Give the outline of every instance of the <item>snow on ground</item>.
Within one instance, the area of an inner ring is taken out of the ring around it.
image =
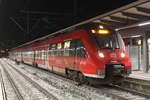
[[[16,94],[14,94],[14,91],[12,87],[11,86],[10,82],[9,82],[7,77],[6,76],[6,75],[3,70],[0,64],[0,69],[3,76],[3,79],[6,92],[7,96],[8,99],[11,100],[17,100]]]
[[[12,65],[20,71],[42,86],[45,89],[55,96],[60,100],[115,100],[111,98],[106,96],[99,93],[94,89],[90,88],[87,86],[81,85],[83,86],[77,86],[73,81],[69,81],[71,80],[65,78],[49,72],[47,71],[40,70],[37,68],[31,67],[27,65],[24,64],[16,65],[15,62],[12,61],[8,59],[5,59],[5,62],[7,62]],[[133,96],[131,93],[125,92],[120,91],[120,92],[114,89],[112,89],[106,88],[107,92],[109,90],[110,93],[115,93],[124,97],[129,98],[127,97],[131,98],[128,100],[132,100],[132,96],[134,98],[136,98],[136,100],[145,100],[145,99],[138,96]],[[32,91],[32,86],[31,89]],[[43,100],[42,98],[41,100]]]
[[[6,69],[10,71],[8,71],[11,77],[14,81],[22,95],[25,100],[48,100],[48,98],[46,97],[41,93],[36,88],[31,85],[33,84],[31,84],[18,73],[11,68],[5,63],[4,62],[5,66],[6,67],[8,68]]]
[[[102,95],[98,93],[94,90],[91,90],[86,87],[82,86],[76,86],[75,84],[68,81],[64,78],[60,76],[60,77],[57,75],[51,73],[47,74],[48,73],[43,73],[43,71],[41,71],[38,69],[33,68],[23,64],[17,65],[12,61],[4,59],[8,62],[20,71],[25,74],[33,80],[35,81],[48,91],[55,96],[60,100],[111,100],[111,98],[107,97],[104,95]]]

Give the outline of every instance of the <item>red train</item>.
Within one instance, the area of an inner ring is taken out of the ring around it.
[[[25,44],[14,49],[10,50],[9,55],[10,58],[18,62],[22,62],[33,65],[34,66],[39,67],[58,73],[66,76],[75,80],[79,82],[83,82],[87,79],[90,83],[99,84],[106,84],[114,82],[117,82],[131,73],[131,64],[130,59],[129,57],[123,41],[121,37],[118,33],[111,29],[105,26],[92,24],[76,28],[75,27],[64,30],[60,32],[57,32],[54,34],[42,39],[28,43]]]

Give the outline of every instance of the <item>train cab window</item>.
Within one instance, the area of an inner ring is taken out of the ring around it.
[[[70,45],[71,41],[65,41],[64,44],[64,54],[63,55],[67,57],[69,57],[69,50],[70,52],[69,48],[70,50]]]
[[[86,51],[82,41],[81,39],[78,39],[77,42],[76,52],[76,56],[79,57],[85,58],[87,55],[86,56]]]

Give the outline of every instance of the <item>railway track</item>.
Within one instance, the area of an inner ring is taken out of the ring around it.
[[[8,100],[7,97],[7,95],[4,83],[3,76],[1,70],[0,71],[0,79],[2,92],[3,100]]]
[[[133,94],[138,95],[144,97],[148,99],[150,99],[150,94],[148,93],[135,90],[123,87],[118,85],[112,85],[114,84],[110,85],[111,87],[116,89],[129,92]]]
[[[11,66],[11,68],[12,68],[18,73],[22,76],[29,82],[37,89],[41,92],[46,96],[50,99],[48,100],[58,100],[55,96],[46,90],[36,82],[34,81],[26,75],[22,73],[18,70],[12,66],[11,64],[7,63],[10,67]]]
[[[1,62],[1,66],[2,66],[4,71],[7,76],[8,79],[16,95],[18,100],[24,100],[24,99],[19,90],[17,86],[13,80],[8,72],[5,68],[3,64]],[[6,99],[7,100],[6,92],[3,94],[5,99],[4,100]]]
[[[149,96],[147,96],[143,94],[143,95],[139,93],[136,93],[136,90],[135,93],[131,92],[132,91],[127,91],[124,89],[119,89],[119,86],[117,89],[115,85],[112,89],[112,87],[106,88],[105,86],[103,87],[98,88],[96,87],[97,88],[93,87],[84,85],[81,87],[84,87],[90,90],[95,91],[100,94],[104,95],[113,99],[114,100],[131,100],[139,98],[139,100],[145,100],[149,99]],[[68,81],[72,83],[74,83],[74,81],[66,79],[67,78],[62,77],[64,81]],[[44,70],[38,69],[39,70],[43,72],[41,73],[45,73],[49,74],[49,72]],[[57,76],[57,74],[54,74],[55,77],[59,78],[62,76]],[[40,76],[39,76],[36,74],[39,78],[44,79]],[[29,67],[32,68],[34,67]],[[38,68],[33,68],[36,69]],[[31,73],[30,70],[29,72]],[[34,74],[33,72],[32,74]]]

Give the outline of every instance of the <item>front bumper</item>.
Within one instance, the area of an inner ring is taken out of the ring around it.
[[[84,73],[83,72],[84,76],[94,78],[101,78],[101,79],[114,77],[115,76],[126,76],[130,74],[131,74],[131,68],[127,68],[126,70],[125,66],[124,66],[120,64],[109,64],[111,65],[106,65],[106,69],[105,70],[101,69],[98,70],[97,74],[92,74]]]
[[[124,66],[120,64],[111,64],[113,65],[109,64],[111,65],[106,65],[106,77],[118,76],[122,76],[131,74],[131,68],[127,68]]]

